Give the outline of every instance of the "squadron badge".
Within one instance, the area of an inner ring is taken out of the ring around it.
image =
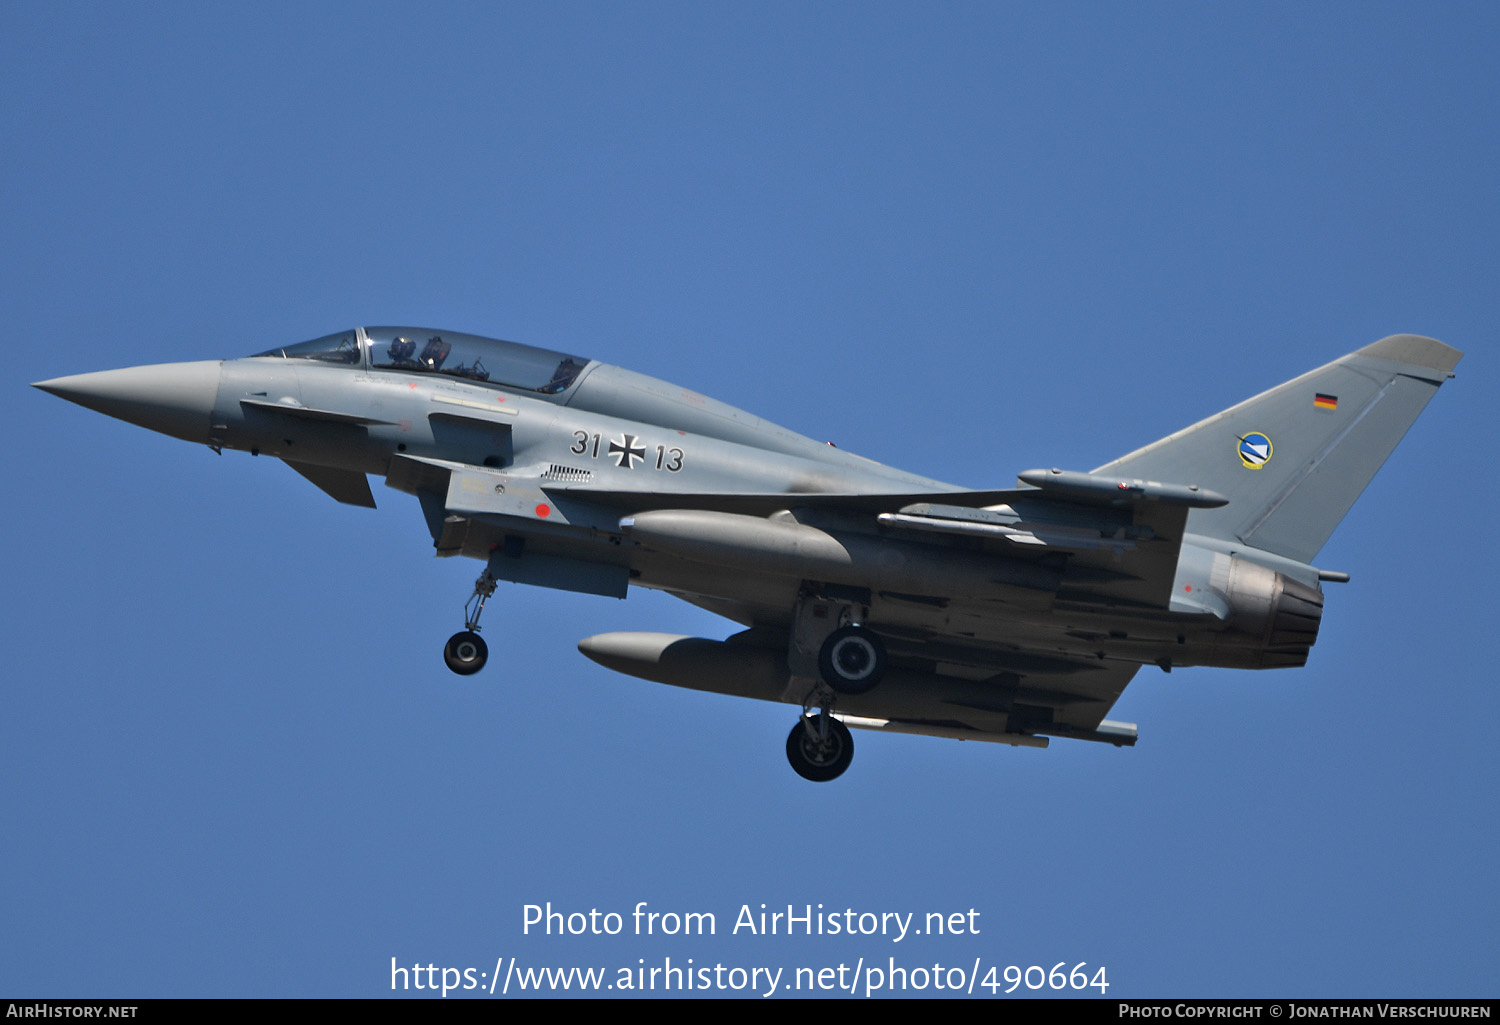
[[[1239,439],[1238,454],[1240,459],[1244,466],[1250,469],[1259,469],[1271,458],[1273,451],[1272,443],[1266,434],[1258,432],[1252,432]]]

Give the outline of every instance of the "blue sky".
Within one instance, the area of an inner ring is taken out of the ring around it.
[[[1500,17],[1492,4],[438,4],[59,4],[0,8],[0,298],[13,348],[0,415],[10,442],[2,627],[8,662],[0,727],[0,993],[16,996],[384,995],[396,961],[490,971],[500,956],[526,966],[834,966],[843,963],[1106,966],[1111,996],[1496,996],[1497,786],[1493,438],[1500,223]],[[618,677],[577,655],[578,638],[613,629],[727,636],[733,625],[652,592],[621,602],[503,584],[485,617],[490,667],[461,681],[439,659],[479,564],[434,558],[415,500],[377,486],[378,511],[342,508],[276,462],[207,451],[96,415],[25,387],[30,380],[136,364],[240,356],[361,323],[421,323],[573,351],[674,381],[872,458],[969,487],[1004,487],[1032,466],[1087,469],[1389,333],[1428,333],[1468,355],[1318,560],[1353,577],[1330,588],[1320,641],[1301,671],[1142,671],[1112,716],[1141,724],[1135,750],[1059,741],[1046,751],[860,733],[850,773],[826,787],[803,783],[783,759],[793,710]],[[730,935],[741,905],[914,913],[978,910],[979,935],[907,939]],[[522,907],[549,901],[562,910],[714,912],[715,937],[525,936]]]

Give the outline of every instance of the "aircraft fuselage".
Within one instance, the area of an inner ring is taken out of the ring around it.
[[[662,589],[748,627],[725,643],[659,634],[602,634],[579,645],[586,655],[615,670],[665,683],[803,704],[805,716],[787,743],[794,766],[811,780],[838,776],[853,751],[843,724],[1041,747],[1049,735],[1134,744],[1135,726],[1102,719],[1139,665],[1267,668],[1304,665],[1322,619],[1321,581],[1347,577],[1317,570],[1309,560],[1459,357],[1457,351],[1418,336],[1393,336],[1088,474],[1028,470],[1015,490],[969,491],[854,456],[670,383],[583,358],[472,336],[408,328],[357,329],[247,358],[141,367],[55,379],[37,386],[85,406],[189,441],[281,459],[341,503],[373,506],[367,474],[418,498],[438,555],[466,555],[486,563],[461,632],[444,653],[451,669],[468,675],[485,663],[478,614],[500,580],[623,598],[631,585]]]

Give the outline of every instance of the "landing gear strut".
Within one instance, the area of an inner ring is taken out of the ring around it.
[[[814,782],[830,781],[841,775],[851,763],[853,754],[853,740],[848,728],[831,714],[833,694],[827,687],[819,685],[810,692],[804,704],[802,716],[789,734],[786,747],[788,759],[794,771],[804,778]],[[824,707],[814,715],[811,709],[820,704]]]
[[[451,671],[460,675],[472,675],[484,668],[488,655],[487,646],[479,634],[479,619],[488,598],[493,595],[496,588],[496,579],[486,570],[476,581],[473,593],[465,605],[465,630],[455,634],[449,639],[444,648],[444,661]]]

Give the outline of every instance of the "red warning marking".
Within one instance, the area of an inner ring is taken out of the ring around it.
[[[551,511],[549,506],[545,504],[539,504],[535,510],[537,516],[541,518],[545,518],[549,516]]]
[[[1192,587],[1190,584],[1186,585],[1185,586],[1185,591],[1190,592],[1192,591]]]
[[[415,389],[418,385],[414,382],[409,382],[408,385],[409,389]]]

